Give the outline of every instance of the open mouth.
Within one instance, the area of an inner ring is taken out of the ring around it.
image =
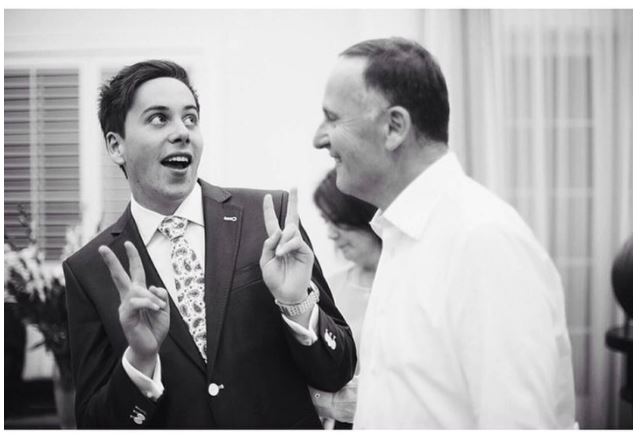
[[[161,162],[162,165],[173,169],[183,170],[189,167],[192,162],[192,156],[189,154],[178,154],[180,155],[174,154],[176,155],[171,155],[164,158]]]

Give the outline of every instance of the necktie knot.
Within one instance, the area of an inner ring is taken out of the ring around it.
[[[170,240],[173,240],[184,235],[188,222],[188,220],[184,218],[177,216],[173,215],[171,216],[167,216],[161,223],[157,229]]]

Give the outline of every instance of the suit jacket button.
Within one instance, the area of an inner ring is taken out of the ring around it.
[[[213,397],[217,396],[220,390],[219,389],[218,385],[214,383],[211,383],[208,388],[208,393]]]

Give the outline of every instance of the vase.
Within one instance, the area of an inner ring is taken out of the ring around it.
[[[61,379],[60,371],[57,364],[55,364],[52,375],[54,394],[54,398],[61,429],[76,429],[75,410],[75,389],[64,384],[62,377]]]

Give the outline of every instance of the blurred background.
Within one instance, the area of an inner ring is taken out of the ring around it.
[[[575,376],[577,420],[582,428],[631,428],[632,383],[626,372],[631,369],[632,312],[625,313],[615,301],[611,280],[612,264],[632,231],[632,10],[61,10],[4,10],[4,48],[5,428],[49,428],[74,426],[68,406],[73,395],[65,362],[64,318],[57,300],[61,283],[56,281],[61,259],[116,219],[130,198],[122,172],[108,160],[97,118],[97,88],[124,65],[151,58],[169,58],[187,67],[202,104],[201,123],[205,146],[199,174],[204,179],[219,185],[264,188],[299,188],[301,216],[326,275],[341,269],[345,261],[336,253],[312,199],[313,189],[333,164],[326,152],[313,149],[311,139],[320,121],[324,84],[339,52],[364,39],[399,35],[420,42],[439,60],[448,84],[451,105],[450,144],[471,176],[511,203],[523,216],[552,257],[563,278]],[[40,300],[16,299],[6,283],[21,279],[7,269],[20,256],[36,259],[31,265],[46,281]]]

